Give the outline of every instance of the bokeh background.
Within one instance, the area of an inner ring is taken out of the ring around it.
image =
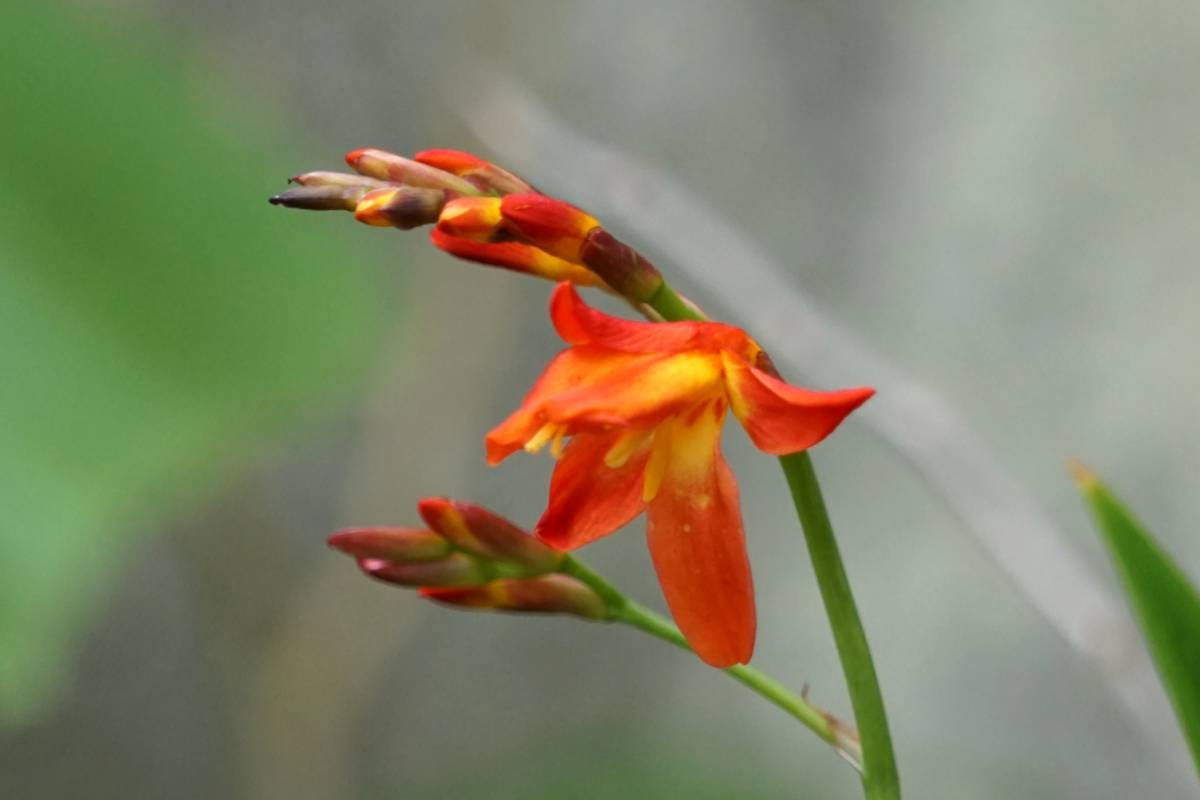
[[[348,215],[287,213],[264,202],[299,170],[339,167],[342,152],[365,144],[405,152],[441,146],[475,150],[597,214],[661,263],[684,291],[761,332],[798,377],[816,385],[879,385],[879,406],[814,451],[881,671],[908,797],[1167,798],[1195,796],[1195,782],[1160,696],[1145,696],[1144,656],[1119,609],[1117,586],[1062,465],[1080,455],[1112,482],[1193,576],[1200,576],[1200,444],[1196,219],[1200,211],[1200,7],[1184,2],[566,2],[317,2],[144,0],[16,3],[0,14],[0,796],[15,798],[856,798],[856,777],[803,728],[692,659],[630,631],[571,621],[451,613],[366,580],[323,545],[327,532],[346,525],[413,522],[419,496],[454,494],[532,524],[542,505],[550,460],[521,457],[494,471],[482,466],[482,433],[505,416],[558,345],[543,313],[548,285],[457,263],[430,248],[423,234],[358,227]],[[731,425],[725,446],[740,478],[761,610],[757,663],[836,711],[849,709],[833,647],[780,475]],[[634,595],[661,607],[638,524],[586,551],[590,561]]]

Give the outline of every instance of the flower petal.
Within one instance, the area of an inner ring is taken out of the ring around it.
[[[615,448],[625,443],[625,431],[613,433],[594,433],[577,435],[571,440],[557,464],[551,480],[548,507],[533,531],[541,540],[559,550],[572,550],[611,533],[626,524],[643,510],[642,493],[642,476],[649,452],[648,437],[616,467],[607,465],[606,456]]]
[[[627,320],[606,314],[588,306],[569,283],[561,283],[553,292],[550,304],[551,319],[559,335],[567,342],[574,345],[591,344],[630,353],[657,353],[702,350],[730,349],[751,354],[756,347],[745,332],[737,328],[719,323],[701,322],[681,322],[653,323]]]
[[[746,551],[735,478],[719,451],[719,426],[707,405],[694,424],[673,420],[671,460],[655,498],[648,506],[647,540],[658,577],[672,615],[697,655],[710,666],[722,668],[750,661],[757,627],[751,573]]]
[[[488,462],[493,465],[522,447],[548,424],[567,425],[566,435],[597,431],[618,426],[650,427],[667,416],[723,392],[721,360],[716,353],[690,352],[663,355],[623,353],[590,346],[579,346],[563,351],[552,360],[524,400],[521,407],[487,435]],[[544,431],[544,437],[552,436],[554,431]]]
[[[825,392],[815,391],[793,386],[758,369],[736,354],[725,352],[723,356],[731,408],[757,447],[767,453],[782,455],[808,449],[823,440],[853,411],[873,395],[875,390],[866,387]]]

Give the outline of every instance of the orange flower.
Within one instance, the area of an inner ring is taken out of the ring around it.
[[[550,486],[549,503],[534,534],[559,550],[572,550],[615,531],[646,509],[648,544],[671,614],[698,655],[712,666],[723,667],[750,660],[755,636],[754,598],[735,480],[720,451],[719,436],[729,407],[760,450],[779,455],[807,449],[827,437],[847,415],[874,394],[869,387],[820,393],[789,385],[755,366],[763,358],[761,348],[741,329],[713,322],[640,323],[612,317],[586,306],[569,283],[561,283],[553,293],[549,312],[558,333],[571,346],[553,359],[517,411],[486,436],[488,462],[494,465],[521,448],[534,453],[549,443],[558,461]]]

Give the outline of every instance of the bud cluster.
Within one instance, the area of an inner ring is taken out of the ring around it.
[[[341,531],[329,537],[329,545],[354,558],[363,572],[379,581],[420,589],[420,595],[437,602],[466,608],[571,614],[594,620],[607,619],[610,611],[602,598],[583,582],[560,572],[566,556],[544,544],[505,519],[481,507],[444,498],[426,498],[417,507],[428,528],[392,527],[355,528]]]
[[[436,247],[462,259],[535,275],[543,278],[605,289],[638,304],[648,301],[663,284],[660,273],[648,260],[605,230],[596,219],[563,201],[544,195],[516,175],[469,153],[442,149],[419,152],[412,159],[377,149],[363,148],[347,153],[346,162],[357,174],[316,171],[300,174],[290,180],[297,185],[269,199],[274,204],[309,210],[344,210],[353,212],[358,221],[374,226],[406,229],[433,224],[431,238]]]

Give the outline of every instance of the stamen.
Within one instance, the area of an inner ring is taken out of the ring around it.
[[[632,455],[644,445],[653,434],[653,430],[628,430],[619,436],[617,440],[604,456],[604,463],[609,467],[614,469],[624,466]]]
[[[657,496],[665,474],[670,456],[673,420],[668,420],[656,427],[651,453],[646,466],[643,489],[643,501],[648,503]]]
[[[561,458],[564,446],[564,442],[567,429],[565,425],[558,427],[553,439],[550,450],[552,457],[556,460]]]
[[[525,443],[524,448],[528,453],[538,453],[555,435],[560,426],[553,422],[549,422],[544,425]]]

